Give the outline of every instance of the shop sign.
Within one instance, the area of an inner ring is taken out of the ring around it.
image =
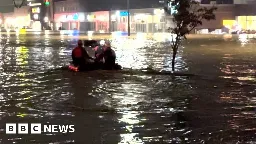
[[[40,8],[39,7],[36,7],[32,8],[32,13],[40,13]]]
[[[39,19],[39,14],[33,14],[33,20],[38,21]]]
[[[92,20],[96,19],[96,15],[87,15],[87,19],[88,21],[92,21]]]
[[[126,11],[121,11],[119,15],[122,16],[128,16],[128,12]]]
[[[79,21],[77,20],[82,21],[84,20],[84,15],[79,15],[77,12],[76,14],[70,15],[63,15],[62,17],[62,21]]]

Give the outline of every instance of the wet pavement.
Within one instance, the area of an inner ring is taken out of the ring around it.
[[[118,38],[111,41],[116,51],[118,63],[126,68],[139,69],[152,68],[156,71],[150,74],[144,73],[134,73],[135,70],[115,72],[101,71],[96,71],[84,73],[75,73],[63,68],[69,64],[71,51],[76,42],[76,38],[63,38],[62,36],[38,35],[29,38],[24,35],[7,37],[2,34],[0,52],[0,142],[5,144],[12,143],[51,143],[104,144],[127,143],[137,144],[146,143],[255,143],[256,124],[255,119],[256,95],[256,53],[255,40],[248,40],[243,37],[231,39],[223,39],[223,36],[213,37],[215,36],[196,38],[190,37],[180,50],[177,60],[177,71],[194,74],[196,76],[179,76],[175,77],[157,72],[170,70],[171,52],[169,43],[145,39],[140,36],[135,39]],[[70,124],[75,125],[75,133],[60,133],[36,135],[5,135],[5,123],[22,123],[59,124],[63,125]]]

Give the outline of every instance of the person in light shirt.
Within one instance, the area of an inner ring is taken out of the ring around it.
[[[116,64],[115,65],[116,60],[116,56],[115,52],[111,47],[111,45],[109,41],[100,40],[99,45],[95,46],[95,44],[97,42],[93,41],[88,41],[88,40],[85,42],[86,46],[91,46],[93,47],[93,49],[95,53],[95,66],[98,66],[96,67],[101,68],[109,70],[114,69]]]
[[[111,48],[111,45],[109,41],[106,41],[103,48],[103,53],[101,53],[98,57],[99,59],[103,58],[104,60],[104,69],[114,69],[115,65],[116,57],[115,51]]]

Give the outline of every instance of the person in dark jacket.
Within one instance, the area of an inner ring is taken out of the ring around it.
[[[77,47],[74,48],[72,52],[72,57],[74,66],[78,66],[79,67],[84,68],[92,63],[91,60],[95,60],[93,58],[89,56],[88,52],[83,48],[83,42],[80,40],[78,40],[78,42]]]
[[[115,67],[116,55],[114,50],[111,47],[110,42],[105,42],[104,46],[102,48],[101,54],[100,52],[97,57],[95,58],[100,60],[103,59],[103,65],[104,69],[109,69],[107,70],[114,69]]]

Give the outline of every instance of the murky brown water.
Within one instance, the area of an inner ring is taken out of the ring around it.
[[[198,75],[193,77],[172,77],[167,75],[138,73],[134,74],[125,72],[109,72],[99,71],[84,73],[75,73],[59,68],[69,63],[71,50],[76,40],[58,38],[59,42],[49,36],[36,36],[32,39],[24,36],[13,36],[9,38],[2,37],[0,51],[0,127],[0,141],[5,144],[12,143],[72,143],[85,144],[146,143],[250,143],[256,143],[255,133],[256,129],[255,115],[256,99],[256,64],[256,48],[253,40],[243,44],[239,40],[225,41],[221,38],[212,38],[190,39],[181,50],[178,57],[177,69]],[[118,63],[127,68],[142,69],[150,66],[158,71],[169,70],[170,60],[169,50],[167,44],[143,40],[145,39],[131,40],[120,39],[114,41],[113,45],[117,47]],[[48,135],[5,135],[5,126],[7,122],[17,122],[52,124],[74,124],[76,129],[75,133]]]

